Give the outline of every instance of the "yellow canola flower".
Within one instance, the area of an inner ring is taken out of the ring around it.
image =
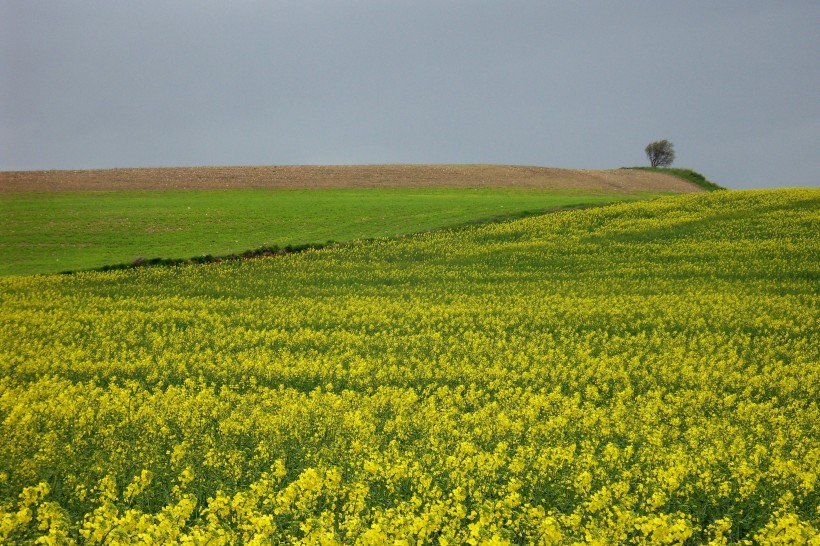
[[[618,544],[811,544],[819,541],[820,363],[817,265],[820,253],[820,193],[816,189],[681,196],[359,244],[256,262],[59,276],[0,278],[0,539],[7,543],[152,544]]]

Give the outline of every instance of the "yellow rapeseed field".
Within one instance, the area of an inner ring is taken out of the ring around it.
[[[513,222],[369,242],[250,262],[0,279],[0,542],[11,544],[653,544],[820,544],[820,189],[695,194],[536,217]]]

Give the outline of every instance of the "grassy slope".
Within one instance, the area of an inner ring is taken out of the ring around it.
[[[488,217],[553,208],[652,197],[653,193],[617,193],[509,187],[455,188],[418,188],[340,189],[304,190],[260,189],[94,192],[0,193],[0,274],[50,273],[131,262],[137,258],[188,258],[205,254],[222,255],[272,245],[319,243],[388,236],[455,225]]]
[[[235,496],[235,512],[213,511],[220,533],[271,516],[281,542],[293,542],[317,524],[350,544],[375,524],[392,539],[441,535],[463,544],[477,527],[515,543],[534,542],[547,531],[560,544],[595,536],[602,543],[651,543],[674,532],[698,545],[726,534],[733,542],[767,533],[788,538],[819,529],[818,502],[818,284],[820,190],[720,192],[555,214],[452,232],[437,232],[245,263],[60,276],[0,278],[0,394],[0,502],[13,512],[22,487],[47,480],[52,490],[45,500],[59,503],[76,523],[97,506],[95,487],[106,474],[116,480],[106,525],[129,509],[151,513],[177,501],[184,468],[194,471],[181,488],[203,507],[220,491]],[[126,485],[144,470],[154,473],[150,486],[133,501],[121,498]],[[282,463],[281,483],[255,483]],[[204,514],[168,523],[205,526]],[[19,532],[37,536],[36,521]]]
[[[701,174],[691,169],[675,168],[647,167],[630,167],[629,169],[641,170],[651,172],[670,174],[696,185],[706,191],[717,191],[727,189],[707,179]]]

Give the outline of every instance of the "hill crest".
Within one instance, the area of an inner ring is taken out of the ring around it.
[[[285,189],[405,187],[506,187],[515,186],[565,190],[599,191],[620,193],[645,191],[686,193],[704,191],[697,186],[669,174],[632,169],[592,170],[551,168],[530,166],[464,164],[444,165],[386,164],[382,165],[349,165],[321,166],[315,165],[134,168],[83,170],[10,171],[0,172],[0,192],[47,191],[108,191],[131,190],[272,188]]]

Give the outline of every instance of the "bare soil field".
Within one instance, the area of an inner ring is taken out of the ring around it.
[[[280,189],[410,187],[440,186],[445,187],[520,186],[550,189],[585,190],[596,192],[676,192],[683,193],[704,191],[697,186],[669,174],[628,169],[602,170],[584,170],[502,165],[434,165],[393,164],[388,165],[210,167],[140,168],[85,170],[14,171],[0,172],[0,192],[51,191],[89,191],[199,189],[274,188]]]

